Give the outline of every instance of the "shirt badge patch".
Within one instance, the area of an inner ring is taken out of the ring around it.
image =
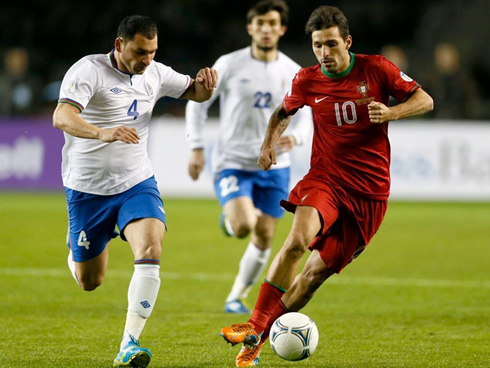
[[[69,82],[66,88],[66,91],[69,93],[75,93],[77,91],[78,87],[78,80],[74,80],[70,82]]]
[[[375,97],[369,97],[368,94],[369,90],[370,92],[370,88],[369,84],[365,81],[361,81],[357,87],[356,88],[358,93],[362,94],[362,98],[355,101],[357,105],[366,105],[375,100]]]
[[[369,83],[365,82],[366,81],[361,81],[357,87],[357,92],[361,94],[363,98],[366,98],[367,96],[368,91],[370,90]]]
[[[151,96],[155,95],[154,94],[154,89],[152,85],[151,85],[147,80],[145,84],[148,94]]]
[[[122,92],[122,90],[117,87],[113,88],[110,90],[110,91],[114,93],[114,94],[118,94]]]
[[[401,70],[400,74],[402,79],[407,82],[411,82],[414,80],[411,78],[403,72]]]

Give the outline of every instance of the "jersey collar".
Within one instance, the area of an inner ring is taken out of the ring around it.
[[[328,73],[321,65],[321,70],[323,74],[329,78],[331,78],[335,79],[344,77],[350,73],[354,65],[355,59],[355,54],[349,52],[349,54],[351,57],[350,63],[348,68],[344,71],[341,73],[336,74],[330,73]]]
[[[129,76],[134,76],[130,73],[128,73],[123,71],[119,69],[115,55],[114,51],[116,50],[114,49],[110,52],[109,56],[111,63],[112,67],[114,68],[120,72]]]

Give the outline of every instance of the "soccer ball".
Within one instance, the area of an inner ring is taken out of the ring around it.
[[[311,318],[301,313],[292,312],[285,314],[277,319],[273,324],[270,331],[270,343],[273,350],[279,357],[289,361],[297,361],[305,359],[311,355],[316,349],[319,339],[319,335],[317,327]]]

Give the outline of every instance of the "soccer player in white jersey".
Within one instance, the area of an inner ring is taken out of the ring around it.
[[[280,199],[286,199],[289,191],[290,161],[288,151],[306,140],[312,125],[311,110],[303,109],[292,123],[291,127],[279,141],[277,148],[280,153],[277,158],[278,164],[271,171],[260,171],[257,162],[270,115],[285,96],[293,78],[301,67],[278,50],[279,38],[285,34],[289,9],[283,0],[263,0],[254,5],[247,14],[247,30],[252,42],[251,46],[220,57],[212,67],[218,71],[220,78],[216,92],[210,100],[201,104],[188,102],[186,110],[187,135],[192,151],[189,163],[189,175],[196,181],[205,165],[203,145],[203,128],[209,108],[216,98],[220,97],[220,120],[219,135],[212,159],[212,168],[215,175],[215,190],[223,211],[220,221],[223,232],[227,235],[242,238],[251,234],[250,242],[239,264],[239,270],[232,288],[225,302],[225,312],[230,313],[250,313],[244,301],[268,261],[277,220],[283,216],[284,210],[279,206]]]
[[[69,221],[68,245],[70,249],[68,263],[73,276],[83,290],[92,291],[102,284],[108,263],[108,242],[118,234],[115,230],[116,224],[122,239],[128,242],[134,254],[134,273],[128,289],[128,310],[120,351],[114,361],[114,366],[147,367],[152,357],[151,351],[139,346],[139,337],[153,309],[160,286],[159,269],[162,243],[166,230],[164,209],[147,153],[148,128],[154,105],[159,98],[166,96],[202,102],[210,98],[218,81],[216,70],[204,67],[197,74],[195,80],[153,60],[158,47],[157,25],[147,17],[135,15],[124,19],[119,26],[114,48],[109,54],[89,55],[76,62],[67,72],[62,83],[59,102],[53,117],[53,126],[64,131],[65,143],[63,150],[62,176],[67,198]]]

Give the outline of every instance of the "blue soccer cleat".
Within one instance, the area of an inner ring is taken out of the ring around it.
[[[250,314],[251,312],[246,305],[244,300],[240,299],[236,299],[236,300],[229,301],[225,303],[225,311],[226,313],[237,314]]]
[[[140,347],[139,341],[130,336],[131,340],[124,348],[120,350],[113,363],[113,367],[147,367],[151,360],[152,356],[150,350]]]

